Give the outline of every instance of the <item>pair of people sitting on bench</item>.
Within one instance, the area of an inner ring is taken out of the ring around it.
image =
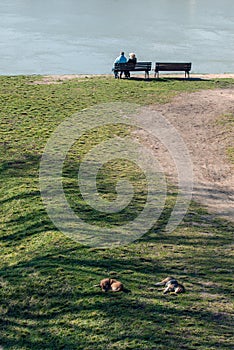
[[[128,63],[135,64],[137,63],[137,59],[135,54],[130,52],[129,57],[128,61],[124,54],[124,52],[121,52],[119,58],[118,56],[114,62],[114,64],[117,63]],[[118,71],[115,71],[113,67],[114,73],[115,78],[122,77],[123,71],[120,72],[120,76],[118,76]],[[130,71],[124,71],[124,74],[126,78],[130,78]]]

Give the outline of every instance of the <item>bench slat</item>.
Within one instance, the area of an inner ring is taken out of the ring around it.
[[[145,70],[149,71],[150,69],[151,71],[152,62],[137,62],[136,64],[128,63],[115,63],[114,69],[117,70],[135,70],[140,69],[144,71]]]

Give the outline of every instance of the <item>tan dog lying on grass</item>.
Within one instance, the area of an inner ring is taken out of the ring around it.
[[[100,286],[103,292],[111,291],[116,292],[120,291],[123,291],[123,284],[121,282],[114,279],[111,279],[107,278],[100,281]]]
[[[158,283],[155,284],[155,286],[165,286],[165,288],[163,292],[163,294],[168,294],[166,293],[175,294],[184,293],[185,291],[185,289],[183,285],[178,283],[178,282],[175,278],[171,277],[167,277],[167,278]]]
[[[107,291],[118,292],[122,291],[125,292],[130,292],[125,288],[124,288],[123,284],[119,281],[118,281],[114,279],[106,278],[102,280],[101,280],[99,284],[94,286],[96,287],[100,287],[103,292],[109,292]]]

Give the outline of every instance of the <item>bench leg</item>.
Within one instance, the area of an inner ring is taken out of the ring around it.
[[[120,77],[118,75],[118,71],[114,71],[114,75],[115,79],[118,79]]]
[[[130,71],[124,71],[125,76],[126,78],[130,78]]]
[[[149,71],[145,71],[145,79],[149,79]]]

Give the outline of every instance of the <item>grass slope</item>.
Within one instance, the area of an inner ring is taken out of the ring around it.
[[[35,350],[48,349],[205,349],[232,349],[233,332],[231,315],[232,307],[232,245],[233,226],[228,222],[216,219],[193,202],[183,222],[172,234],[166,234],[164,228],[176,197],[175,189],[169,185],[166,206],[157,223],[145,237],[130,245],[109,249],[98,249],[85,247],[72,241],[57,230],[47,216],[40,196],[38,176],[40,158],[47,139],[58,124],[73,113],[98,103],[115,101],[134,102],[139,104],[164,103],[177,93],[233,86],[233,80],[187,81],[172,79],[146,82],[141,80],[119,81],[107,77],[73,80],[54,85],[36,85],[32,83],[40,77],[0,77],[1,161],[0,167],[1,175],[0,201],[1,205],[0,227],[1,232],[0,291],[1,334],[0,345],[5,349]],[[80,197],[74,199],[75,177],[79,161],[73,155],[85,153],[90,144],[82,141],[69,155],[65,166],[64,187],[72,206],[82,205]],[[174,275],[184,282],[187,292],[177,297],[163,295],[153,284],[168,275]],[[104,294],[92,286],[105,276],[120,278],[132,292],[127,294]],[[144,178],[139,182],[139,170],[119,163],[119,172],[130,177],[138,190],[138,196],[132,208],[140,210],[144,199]],[[100,189],[105,197],[113,198],[115,194],[114,186],[116,179],[110,180],[113,170],[111,165],[100,174]],[[98,136],[99,140],[129,132],[117,127]],[[95,223],[103,221],[90,209],[87,217]],[[97,133],[88,136],[92,145],[97,141]],[[110,224],[116,224],[121,218],[110,218]],[[126,212],[127,218],[132,213]]]

